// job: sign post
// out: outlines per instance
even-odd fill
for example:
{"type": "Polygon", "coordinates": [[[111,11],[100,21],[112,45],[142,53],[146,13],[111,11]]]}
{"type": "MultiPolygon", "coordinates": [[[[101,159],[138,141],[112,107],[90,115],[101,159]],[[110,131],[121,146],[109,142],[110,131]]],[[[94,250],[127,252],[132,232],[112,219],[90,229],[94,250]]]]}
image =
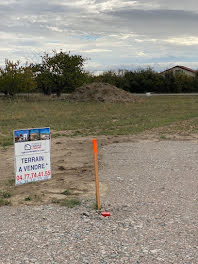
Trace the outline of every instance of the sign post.
{"type": "Polygon", "coordinates": [[[36,129],[32,129],[14,130],[14,138],[15,160],[15,185],[18,185],[26,183],[47,180],[51,178],[51,174],[50,151],[50,128],[40,128],[36,129]]]}
{"type": "Polygon", "coordinates": [[[100,201],[99,186],[98,170],[98,166],[97,151],[97,140],[95,139],[93,139],[93,146],[94,160],[95,176],[96,192],[96,197],[97,209],[100,210],[101,208],[100,201]]]}

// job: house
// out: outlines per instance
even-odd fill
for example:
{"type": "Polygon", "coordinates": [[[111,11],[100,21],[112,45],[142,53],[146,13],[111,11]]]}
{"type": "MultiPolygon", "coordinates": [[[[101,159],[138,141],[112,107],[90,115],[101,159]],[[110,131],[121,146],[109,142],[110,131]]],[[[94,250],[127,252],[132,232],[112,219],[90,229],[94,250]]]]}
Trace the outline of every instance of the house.
{"type": "Polygon", "coordinates": [[[40,137],[38,133],[34,132],[35,133],[31,133],[30,136],[30,141],[35,141],[40,140],[40,137]]]}
{"type": "Polygon", "coordinates": [[[161,75],[165,76],[167,73],[172,72],[174,75],[178,73],[181,74],[179,73],[185,74],[192,77],[195,77],[196,73],[196,71],[186,67],[182,66],[175,66],[171,68],[164,71],[160,73],[161,75]]]}
{"type": "Polygon", "coordinates": [[[16,131],[15,134],[15,142],[24,142],[29,141],[29,133],[25,131],[16,131]]]}
{"type": "Polygon", "coordinates": [[[50,139],[50,135],[46,133],[41,133],[40,135],[40,139],[43,140],[49,140],[50,139]]]}

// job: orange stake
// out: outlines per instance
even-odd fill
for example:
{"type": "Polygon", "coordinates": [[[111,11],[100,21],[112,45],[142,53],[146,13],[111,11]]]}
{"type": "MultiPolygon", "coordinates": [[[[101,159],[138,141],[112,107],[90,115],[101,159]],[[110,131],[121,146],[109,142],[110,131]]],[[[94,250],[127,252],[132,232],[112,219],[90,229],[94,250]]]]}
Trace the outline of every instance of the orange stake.
{"type": "Polygon", "coordinates": [[[97,140],[95,139],[93,139],[93,147],[94,159],[95,175],[96,192],[96,201],[98,210],[102,209],[101,208],[100,201],[99,186],[98,170],[98,166],[97,151],[97,140]]]}

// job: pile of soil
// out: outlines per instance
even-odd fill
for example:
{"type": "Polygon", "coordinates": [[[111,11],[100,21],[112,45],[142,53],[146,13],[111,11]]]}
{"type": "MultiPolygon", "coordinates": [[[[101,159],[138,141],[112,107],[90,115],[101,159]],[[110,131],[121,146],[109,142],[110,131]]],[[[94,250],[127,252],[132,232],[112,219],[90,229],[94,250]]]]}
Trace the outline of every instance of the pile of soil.
{"type": "Polygon", "coordinates": [[[95,82],[90,84],[77,88],[74,93],[71,94],[68,99],[71,101],[81,101],[85,102],[90,101],[111,102],[132,102],[136,101],[136,100],[132,94],[116,87],[107,83],[101,83],[95,82]]]}

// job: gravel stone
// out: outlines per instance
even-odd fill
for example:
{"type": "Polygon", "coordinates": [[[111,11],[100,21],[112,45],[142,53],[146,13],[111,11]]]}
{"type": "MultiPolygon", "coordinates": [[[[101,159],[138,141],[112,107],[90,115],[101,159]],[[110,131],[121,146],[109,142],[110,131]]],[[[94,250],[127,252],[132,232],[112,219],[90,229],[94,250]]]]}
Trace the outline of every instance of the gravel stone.
{"type": "Polygon", "coordinates": [[[142,141],[135,143],[127,143],[113,144],[102,148],[99,169],[99,179],[109,186],[106,195],[101,197],[102,209],[111,213],[111,217],[104,217],[98,212],[93,209],[94,199],[82,200],[82,205],[71,209],[54,205],[7,207],[0,207],[0,263],[5,264],[54,263],[105,264],[119,264],[123,263],[134,264],[170,264],[198,264],[198,258],[198,146],[197,142],[165,141],[157,142],[142,141]]]}

